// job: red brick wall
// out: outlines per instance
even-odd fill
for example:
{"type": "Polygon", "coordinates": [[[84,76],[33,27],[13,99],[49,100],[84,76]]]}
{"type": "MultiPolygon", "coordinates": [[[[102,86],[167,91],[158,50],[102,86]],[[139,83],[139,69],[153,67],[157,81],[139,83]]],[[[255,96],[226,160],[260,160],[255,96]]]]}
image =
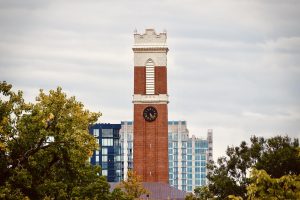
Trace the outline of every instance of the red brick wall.
{"type": "Polygon", "coordinates": [[[155,67],[155,94],[167,94],[167,68],[164,66],[160,66],[162,67],[155,67]]]}
{"type": "Polygon", "coordinates": [[[134,169],[142,178],[143,182],[163,182],[168,183],[168,121],[168,117],[167,104],[135,104],[134,107],[134,169]],[[156,120],[152,122],[148,122],[144,120],[143,115],[143,110],[148,106],[152,106],[156,108],[158,112],[158,116],[156,120]]]}
{"type": "MultiPolygon", "coordinates": [[[[155,94],[167,94],[167,68],[165,67],[155,67],[155,94]]],[[[136,67],[138,66],[134,67],[134,94],[145,94],[146,83],[145,79],[146,75],[146,68],[144,67],[136,67]]]]}
{"type": "Polygon", "coordinates": [[[146,81],[144,80],[146,80],[145,78],[146,74],[146,68],[144,67],[135,66],[134,69],[134,94],[145,94],[145,90],[146,86],[145,87],[146,81]]]}

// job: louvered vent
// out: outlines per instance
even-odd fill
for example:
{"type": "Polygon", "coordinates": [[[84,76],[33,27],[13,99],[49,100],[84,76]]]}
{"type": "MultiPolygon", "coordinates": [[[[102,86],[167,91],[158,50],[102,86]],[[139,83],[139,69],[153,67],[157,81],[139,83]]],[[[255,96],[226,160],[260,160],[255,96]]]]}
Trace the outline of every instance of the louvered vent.
{"type": "Polygon", "coordinates": [[[155,77],[154,64],[152,60],[150,58],[147,62],[146,67],[146,94],[154,94],[155,90],[155,77]]]}

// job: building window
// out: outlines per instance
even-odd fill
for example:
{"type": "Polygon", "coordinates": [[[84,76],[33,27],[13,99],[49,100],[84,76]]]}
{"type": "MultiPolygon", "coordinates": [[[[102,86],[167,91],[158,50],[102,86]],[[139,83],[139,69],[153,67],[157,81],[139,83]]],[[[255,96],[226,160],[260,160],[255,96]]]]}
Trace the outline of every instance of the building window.
{"type": "Polygon", "coordinates": [[[189,189],[186,191],[192,191],[192,186],[188,186],[187,188],[189,189]]]}
{"type": "Polygon", "coordinates": [[[102,170],[102,174],[103,176],[107,176],[108,172],[107,174],[107,170],[102,170]]]}
{"type": "Polygon", "coordinates": [[[107,169],[107,162],[102,162],[101,166],[103,170],[104,169],[107,169]]]}
{"type": "Polygon", "coordinates": [[[174,162],[174,167],[178,167],[178,162],[174,162]]]}
{"type": "Polygon", "coordinates": [[[120,146],[119,139],[114,139],[114,146],[120,146]]]}
{"type": "Polygon", "coordinates": [[[102,147],[102,155],[107,154],[108,154],[108,148],[104,147],[102,147]]]}
{"type": "Polygon", "coordinates": [[[174,140],[178,140],[178,134],[176,132],[174,135],[174,140]]]}
{"type": "Polygon", "coordinates": [[[102,137],[113,137],[113,129],[102,129],[102,137]]]}
{"type": "Polygon", "coordinates": [[[99,137],[99,129],[93,129],[93,133],[94,137],[99,137]]]}
{"type": "Polygon", "coordinates": [[[201,160],[206,160],[206,155],[201,155],[201,160]]]}
{"type": "Polygon", "coordinates": [[[102,145],[105,146],[113,146],[113,139],[102,139],[102,145]]]}
{"type": "Polygon", "coordinates": [[[178,143],[177,142],[173,142],[173,146],[174,148],[178,148],[178,143]]]}
{"type": "Polygon", "coordinates": [[[178,155],[178,149],[176,149],[178,148],[174,149],[174,155],[178,155]]]}
{"type": "Polygon", "coordinates": [[[192,155],[188,155],[187,158],[187,160],[192,160],[192,155]]]}
{"type": "Polygon", "coordinates": [[[102,158],[102,162],[107,162],[108,158],[109,157],[105,155],[105,157],[103,154],[102,158]]]}
{"type": "Polygon", "coordinates": [[[201,154],[205,153],[206,150],[204,149],[195,149],[195,153],[197,154],[201,154]]]}
{"type": "Polygon", "coordinates": [[[120,161],[120,156],[118,155],[116,156],[115,157],[115,161],[120,161]]]}

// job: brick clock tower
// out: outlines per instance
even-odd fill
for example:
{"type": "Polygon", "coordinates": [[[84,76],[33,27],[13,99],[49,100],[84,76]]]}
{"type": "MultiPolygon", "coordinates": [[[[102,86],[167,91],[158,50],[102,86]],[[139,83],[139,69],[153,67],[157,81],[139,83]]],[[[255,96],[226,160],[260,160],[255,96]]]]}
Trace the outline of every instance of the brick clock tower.
{"type": "Polygon", "coordinates": [[[157,35],[154,29],[146,29],[144,34],[134,33],[134,40],[133,50],[134,54],[134,93],[133,97],[134,111],[134,155],[133,157],[134,169],[138,175],[142,177],[142,182],[159,182],[168,183],[168,114],[167,73],[167,56],[168,48],[166,42],[167,36],[165,32],[157,35]]]}

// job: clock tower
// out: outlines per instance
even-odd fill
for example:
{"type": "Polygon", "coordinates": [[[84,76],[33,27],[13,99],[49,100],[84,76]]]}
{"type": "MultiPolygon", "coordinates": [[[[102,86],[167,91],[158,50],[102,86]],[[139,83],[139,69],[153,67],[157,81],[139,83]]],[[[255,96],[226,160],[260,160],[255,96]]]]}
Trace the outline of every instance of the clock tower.
{"type": "Polygon", "coordinates": [[[168,48],[166,42],[167,36],[165,32],[157,34],[154,29],[146,29],[144,34],[134,33],[134,40],[133,50],[134,54],[134,93],[133,97],[134,111],[134,144],[133,167],[137,174],[142,177],[142,182],[159,182],[168,183],[168,114],[167,73],[167,56],[168,48]]]}

